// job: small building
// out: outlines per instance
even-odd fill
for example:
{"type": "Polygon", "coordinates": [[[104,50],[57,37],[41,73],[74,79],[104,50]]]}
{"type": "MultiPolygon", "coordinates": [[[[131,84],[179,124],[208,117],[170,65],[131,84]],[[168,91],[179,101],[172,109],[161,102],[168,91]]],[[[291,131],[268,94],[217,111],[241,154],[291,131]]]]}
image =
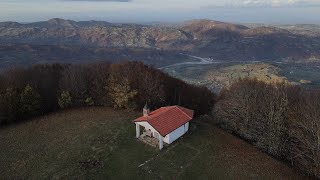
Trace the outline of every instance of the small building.
{"type": "Polygon", "coordinates": [[[163,107],[151,112],[146,103],[146,105],[143,110],[143,116],[142,116],[133,121],[136,125],[136,137],[140,139],[140,136],[147,136],[158,140],[159,144],[160,151],[163,147],[163,143],[170,144],[175,141],[186,133],[189,129],[189,122],[193,119],[194,111],[180,106],[173,106],[163,107]],[[141,126],[143,129],[143,134],[141,134],[141,126]]]}

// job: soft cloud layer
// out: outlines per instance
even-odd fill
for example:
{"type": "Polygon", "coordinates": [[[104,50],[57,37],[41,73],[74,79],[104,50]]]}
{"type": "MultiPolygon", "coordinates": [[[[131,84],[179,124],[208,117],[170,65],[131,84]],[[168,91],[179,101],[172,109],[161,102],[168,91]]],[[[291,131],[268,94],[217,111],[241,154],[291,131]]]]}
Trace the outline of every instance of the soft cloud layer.
{"type": "Polygon", "coordinates": [[[77,1],[82,2],[80,1],[93,2],[130,2],[133,0],[61,0],[64,1],[77,1]]]}
{"type": "Polygon", "coordinates": [[[226,1],[223,3],[213,3],[207,6],[208,7],[213,7],[213,8],[217,7],[221,7],[248,8],[253,8],[257,7],[261,8],[274,7],[272,8],[281,7],[287,8],[294,7],[309,7],[320,6],[320,2],[319,1],[309,0],[235,0],[231,1],[226,1]]]}
{"type": "MultiPolygon", "coordinates": [[[[260,2],[262,6],[277,7],[305,7],[314,6],[318,6],[320,5],[319,1],[315,2],[317,1],[300,0],[271,0],[273,1],[261,2],[260,2]]],[[[246,3],[250,4],[251,2],[249,1],[253,1],[253,3],[256,3],[257,0],[247,0],[246,3]]]]}
{"type": "Polygon", "coordinates": [[[162,21],[178,21],[201,18],[214,19],[223,21],[240,22],[278,23],[320,23],[320,0],[27,0],[0,0],[0,21],[17,21],[26,22],[44,20],[56,17],[69,19],[82,20],[103,20],[115,22],[139,22],[162,21]]]}

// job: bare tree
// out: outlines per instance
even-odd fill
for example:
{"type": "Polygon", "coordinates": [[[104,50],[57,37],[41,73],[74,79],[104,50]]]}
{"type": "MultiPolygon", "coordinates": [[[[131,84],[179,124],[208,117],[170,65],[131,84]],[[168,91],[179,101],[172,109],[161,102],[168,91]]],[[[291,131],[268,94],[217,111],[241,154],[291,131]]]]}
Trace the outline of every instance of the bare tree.
{"type": "Polygon", "coordinates": [[[305,93],[304,97],[296,106],[292,108],[291,116],[292,122],[290,129],[290,137],[292,138],[291,149],[291,159],[293,164],[318,177],[320,177],[320,110],[320,91],[314,91],[305,93]]]}
{"type": "Polygon", "coordinates": [[[214,109],[214,114],[218,117],[216,117],[224,127],[238,134],[248,140],[255,143],[259,147],[265,151],[276,156],[283,156],[284,152],[284,144],[286,137],[286,129],[285,125],[287,118],[288,104],[289,106],[288,98],[286,92],[287,84],[269,84],[255,80],[247,79],[243,79],[235,83],[228,89],[223,90],[220,96],[220,98],[214,109]]]}

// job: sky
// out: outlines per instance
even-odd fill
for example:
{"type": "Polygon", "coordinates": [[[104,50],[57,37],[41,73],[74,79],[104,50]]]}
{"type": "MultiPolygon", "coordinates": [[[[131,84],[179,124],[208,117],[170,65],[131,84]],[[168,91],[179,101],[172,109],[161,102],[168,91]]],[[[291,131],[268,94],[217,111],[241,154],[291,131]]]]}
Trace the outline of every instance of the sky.
{"type": "Polygon", "coordinates": [[[179,22],[194,19],[209,19],[229,22],[248,23],[290,24],[320,24],[320,0],[0,0],[0,21],[34,22],[47,20],[53,18],[60,18],[76,20],[100,20],[112,22],[144,23],[155,22],[179,22]]]}

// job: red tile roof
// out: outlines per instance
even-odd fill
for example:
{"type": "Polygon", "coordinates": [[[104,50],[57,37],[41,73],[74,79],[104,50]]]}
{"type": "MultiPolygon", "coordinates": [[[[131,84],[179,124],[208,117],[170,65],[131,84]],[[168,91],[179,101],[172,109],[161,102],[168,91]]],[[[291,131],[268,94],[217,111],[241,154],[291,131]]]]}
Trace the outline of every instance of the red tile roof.
{"type": "Polygon", "coordinates": [[[163,107],[152,112],[150,112],[149,116],[143,116],[138,118],[133,122],[147,122],[164,137],[165,136],[180,127],[188,122],[193,119],[194,111],[183,107],[177,106],[169,106],[167,107],[163,107]]]}

